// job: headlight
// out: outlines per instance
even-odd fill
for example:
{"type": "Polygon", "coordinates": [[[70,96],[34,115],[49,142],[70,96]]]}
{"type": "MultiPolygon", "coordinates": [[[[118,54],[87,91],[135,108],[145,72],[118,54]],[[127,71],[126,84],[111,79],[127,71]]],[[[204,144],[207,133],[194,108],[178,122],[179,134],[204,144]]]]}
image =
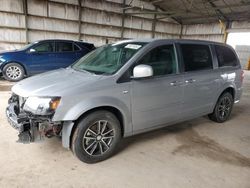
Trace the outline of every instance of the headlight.
{"type": "Polygon", "coordinates": [[[26,100],[24,105],[23,108],[24,111],[30,112],[37,115],[49,115],[53,114],[60,102],[60,97],[28,97],[28,99],[26,100]]]}
{"type": "Polygon", "coordinates": [[[3,56],[0,56],[0,66],[4,61],[5,63],[5,58],[4,60],[3,56]]]}

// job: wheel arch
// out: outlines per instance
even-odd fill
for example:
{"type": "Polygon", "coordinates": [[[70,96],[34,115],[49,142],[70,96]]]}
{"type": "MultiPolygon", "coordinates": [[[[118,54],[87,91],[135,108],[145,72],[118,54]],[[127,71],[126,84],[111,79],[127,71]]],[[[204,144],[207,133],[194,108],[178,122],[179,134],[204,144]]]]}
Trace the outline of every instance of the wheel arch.
{"type": "Polygon", "coordinates": [[[92,113],[99,110],[105,110],[110,112],[114,114],[120,123],[122,135],[123,138],[124,136],[124,126],[125,122],[124,121],[124,117],[122,113],[118,108],[111,106],[97,106],[99,107],[95,107],[86,111],[78,117],[79,118],[75,120],[69,135],[67,136],[69,140],[69,142],[68,140],[69,146],[67,147],[71,148],[72,140],[74,132],[76,130],[79,120],[80,122],[83,118],[92,113]]]}
{"type": "Polygon", "coordinates": [[[232,96],[234,100],[235,98],[235,88],[231,86],[228,86],[228,87],[224,89],[221,93],[219,97],[226,92],[229,92],[232,96]]]}
{"type": "Polygon", "coordinates": [[[2,70],[4,70],[4,66],[5,67],[11,63],[15,63],[19,65],[23,68],[24,72],[24,73],[27,77],[28,74],[27,69],[27,67],[21,63],[17,61],[9,61],[7,62],[3,65],[2,70]]]}
{"type": "Polygon", "coordinates": [[[212,106],[211,108],[211,112],[213,111],[220,97],[226,92],[228,92],[232,94],[233,98],[234,101],[235,99],[235,94],[236,90],[235,92],[235,87],[231,85],[229,85],[225,86],[219,93],[218,92],[216,97],[215,95],[214,101],[215,101],[212,106]]]}

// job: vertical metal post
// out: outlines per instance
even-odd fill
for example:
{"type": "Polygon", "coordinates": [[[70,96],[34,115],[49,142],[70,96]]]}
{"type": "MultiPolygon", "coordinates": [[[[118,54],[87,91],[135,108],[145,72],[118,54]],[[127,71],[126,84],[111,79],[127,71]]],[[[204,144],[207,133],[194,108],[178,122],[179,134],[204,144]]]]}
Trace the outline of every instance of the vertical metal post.
{"type": "Polygon", "coordinates": [[[28,11],[27,4],[27,0],[23,0],[23,11],[25,19],[25,42],[27,45],[29,41],[28,38],[28,11]]]}
{"type": "Polygon", "coordinates": [[[78,18],[78,40],[81,40],[81,26],[82,20],[81,22],[82,12],[82,8],[81,4],[82,0],[78,0],[78,7],[79,11],[78,18]]]}
{"type": "Polygon", "coordinates": [[[47,0],[46,4],[47,12],[47,17],[49,17],[49,0],[47,0]]]}
{"type": "Polygon", "coordinates": [[[223,21],[219,20],[220,25],[223,33],[223,43],[226,43],[227,42],[228,34],[227,29],[229,29],[230,23],[231,22],[224,23],[223,21]]]}
{"type": "Polygon", "coordinates": [[[126,0],[123,0],[122,9],[123,7],[122,15],[122,19],[121,32],[121,39],[124,39],[124,31],[125,17],[125,12],[126,0]]]}
{"type": "MultiPolygon", "coordinates": [[[[152,24],[152,30],[151,37],[154,38],[155,38],[155,31],[157,19],[157,14],[154,14],[154,16],[152,24]]],[[[157,11],[157,7],[155,7],[155,13],[157,11]]]]}
{"type": "Polygon", "coordinates": [[[179,38],[182,39],[183,33],[183,24],[181,24],[181,29],[180,33],[179,38]]]}
{"type": "Polygon", "coordinates": [[[228,38],[228,34],[229,34],[227,30],[231,27],[231,22],[227,22],[226,25],[225,32],[224,30],[224,35],[223,42],[226,44],[228,38]]]}

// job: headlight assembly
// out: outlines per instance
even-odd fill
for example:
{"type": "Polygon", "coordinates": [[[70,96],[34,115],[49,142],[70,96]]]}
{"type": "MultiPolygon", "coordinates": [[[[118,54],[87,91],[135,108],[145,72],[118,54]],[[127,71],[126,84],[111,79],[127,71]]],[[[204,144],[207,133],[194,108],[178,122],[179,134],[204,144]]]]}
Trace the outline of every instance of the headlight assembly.
{"type": "Polygon", "coordinates": [[[4,60],[3,56],[0,56],[0,66],[4,61],[5,63],[5,58],[4,60]]]}
{"type": "Polygon", "coordinates": [[[23,108],[24,111],[31,112],[32,114],[39,115],[49,115],[53,114],[56,109],[58,106],[60,102],[60,97],[28,97],[28,98],[25,102],[23,108]]]}

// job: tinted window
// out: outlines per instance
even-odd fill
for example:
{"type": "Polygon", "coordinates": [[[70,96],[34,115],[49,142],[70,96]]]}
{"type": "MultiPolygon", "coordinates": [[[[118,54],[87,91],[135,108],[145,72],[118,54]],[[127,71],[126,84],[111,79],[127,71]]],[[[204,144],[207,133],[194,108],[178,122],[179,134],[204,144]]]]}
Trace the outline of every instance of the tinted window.
{"type": "Polygon", "coordinates": [[[230,48],[223,46],[216,45],[215,48],[218,60],[219,66],[219,67],[228,66],[236,66],[237,64],[237,59],[234,53],[230,48]]]}
{"type": "Polygon", "coordinates": [[[73,44],[69,42],[56,42],[56,51],[59,52],[72,52],[73,50],[73,44]]]}
{"type": "Polygon", "coordinates": [[[33,48],[36,52],[53,52],[53,50],[54,42],[47,42],[39,44],[33,48]]]}
{"type": "Polygon", "coordinates": [[[79,51],[81,49],[76,45],[74,43],[74,51],[79,51]]]}
{"type": "Polygon", "coordinates": [[[209,46],[207,45],[186,44],[185,44],[182,44],[181,47],[184,63],[184,69],[187,73],[187,71],[192,71],[208,69],[212,69],[213,65],[209,46]]]}
{"type": "Polygon", "coordinates": [[[153,69],[153,75],[156,76],[168,74],[176,73],[176,64],[175,53],[173,45],[163,45],[165,46],[161,46],[154,49],[144,56],[139,62],[139,64],[141,64],[150,65],[153,69]]]}

